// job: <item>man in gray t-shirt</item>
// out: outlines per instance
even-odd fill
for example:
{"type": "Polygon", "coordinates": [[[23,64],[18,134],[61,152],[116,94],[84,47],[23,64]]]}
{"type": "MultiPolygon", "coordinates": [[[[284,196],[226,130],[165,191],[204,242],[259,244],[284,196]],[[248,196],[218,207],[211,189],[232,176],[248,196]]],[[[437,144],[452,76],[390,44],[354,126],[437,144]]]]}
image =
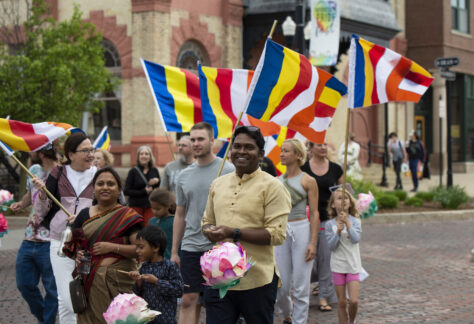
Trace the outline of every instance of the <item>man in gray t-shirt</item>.
{"type": "Polygon", "coordinates": [[[393,132],[389,134],[388,151],[392,153],[392,158],[394,170],[396,174],[396,181],[395,190],[399,189],[403,189],[400,173],[401,173],[401,164],[406,161],[406,151],[404,146],[402,142],[398,138],[396,133],[393,132]]]}
{"type": "MultiPolygon", "coordinates": [[[[201,233],[201,222],[207,202],[211,182],[216,178],[222,159],[216,157],[212,152],[213,138],[213,127],[207,123],[201,122],[193,126],[190,133],[191,145],[196,161],[180,173],[176,181],[176,191],[177,205],[173,227],[173,238],[171,256],[171,261],[176,262],[180,267],[183,280],[186,285],[182,299],[179,318],[179,323],[196,323],[197,314],[200,314],[199,296],[204,287],[200,264],[200,256],[214,245],[201,233]],[[181,245],[181,253],[178,257],[178,250],[181,245]]],[[[235,171],[232,164],[225,162],[221,175],[235,171]]]]}
{"type": "Polygon", "coordinates": [[[174,161],[169,162],[165,167],[162,178],[160,184],[160,188],[164,188],[173,192],[176,193],[176,181],[180,172],[192,164],[193,160],[194,160],[191,145],[190,137],[186,135],[180,138],[178,142],[178,159],[174,161]]]}

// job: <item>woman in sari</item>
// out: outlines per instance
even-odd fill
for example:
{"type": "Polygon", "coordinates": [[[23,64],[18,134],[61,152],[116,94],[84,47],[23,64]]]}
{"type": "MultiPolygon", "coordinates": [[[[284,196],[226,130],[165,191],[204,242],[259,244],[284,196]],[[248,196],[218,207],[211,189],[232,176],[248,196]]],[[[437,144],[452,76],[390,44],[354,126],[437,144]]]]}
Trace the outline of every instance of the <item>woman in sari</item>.
{"type": "Polygon", "coordinates": [[[82,277],[87,298],[87,309],[78,315],[78,323],[106,323],[102,315],[107,309],[114,297],[120,293],[132,293],[133,282],[127,272],[137,270],[135,241],[136,233],[143,227],[143,218],[132,209],[121,205],[117,202],[121,189],[120,177],[112,167],[104,167],[97,172],[92,180],[95,198],[92,206],[81,211],[73,223],[73,241],[64,248],[68,255],[76,258],[79,266],[84,255],[84,251],[88,251],[91,255],[90,273],[82,277]]]}

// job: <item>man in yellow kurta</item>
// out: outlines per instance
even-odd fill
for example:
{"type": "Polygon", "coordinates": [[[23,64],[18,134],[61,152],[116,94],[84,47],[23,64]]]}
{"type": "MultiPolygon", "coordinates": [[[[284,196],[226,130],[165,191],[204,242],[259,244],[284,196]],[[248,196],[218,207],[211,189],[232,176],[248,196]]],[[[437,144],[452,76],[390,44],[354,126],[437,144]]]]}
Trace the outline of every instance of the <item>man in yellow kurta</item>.
{"type": "Polygon", "coordinates": [[[279,284],[279,274],[275,264],[274,253],[274,246],[282,244],[286,236],[287,217],[291,209],[291,201],[289,193],[279,181],[259,168],[259,163],[264,154],[264,140],[259,128],[251,126],[241,126],[235,130],[231,152],[231,159],[235,167],[235,172],[217,178],[211,185],[206,208],[202,221],[202,230],[205,236],[212,242],[218,242],[228,240],[239,241],[255,263],[238,285],[230,289],[224,298],[220,299],[218,289],[206,289],[204,296],[206,305],[206,313],[207,323],[235,323],[241,313],[248,324],[257,324],[273,323],[274,305],[279,284]]]}

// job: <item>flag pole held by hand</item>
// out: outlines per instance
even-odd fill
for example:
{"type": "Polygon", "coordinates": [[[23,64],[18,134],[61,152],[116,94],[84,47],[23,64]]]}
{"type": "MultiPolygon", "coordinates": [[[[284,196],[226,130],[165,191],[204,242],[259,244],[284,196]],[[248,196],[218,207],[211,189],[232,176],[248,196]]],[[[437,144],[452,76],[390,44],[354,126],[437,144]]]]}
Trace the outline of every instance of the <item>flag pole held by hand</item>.
{"type": "MultiPolygon", "coordinates": [[[[45,194],[47,194],[50,199],[70,218],[72,218],[73,215],[62,205],[50,191],[48,191],[46,187],[41,188],[45,194]]],[[[14,159],[26,172],[32,179],[34,176],[28,169],[27,167],[23,165],[19,159],[13,154],[10,157],[14,159]]]]}
{"type": "MultiPolygon", "coordinates": [[[[225,162],[227,159],[228,153],[232,145],[232,139],[233,139],[236,128],[238,127],[244,112],[244,110],[243,109],[240,113],[238,118],[234,126],[233,133],[232,131],[232,136],[230,137],[229,144],[226,149],[223,159],[218,171],[217,176],[218,177],[221,175],[225,162]]],[[[271,39],[275,29],[278,22],[278,20],[274,20],[274,21],[269,34],[267,37],[271,39]]]]}

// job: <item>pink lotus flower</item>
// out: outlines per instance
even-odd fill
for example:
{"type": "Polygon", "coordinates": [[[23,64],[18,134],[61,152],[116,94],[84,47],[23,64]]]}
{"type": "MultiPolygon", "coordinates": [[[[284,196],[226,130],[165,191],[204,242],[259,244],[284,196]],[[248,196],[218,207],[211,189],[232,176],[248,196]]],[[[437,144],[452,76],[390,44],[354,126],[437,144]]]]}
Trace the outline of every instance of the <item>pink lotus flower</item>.
{"type": "MultiPolygon", "coordinates": [[[[14,201],[13,196],[9,191],[5,190],[1,189],[3,190],[0,190],[0,205],[7,206],[11,205],[14,201]]],[[[0,207],[0,210],[3,210],[4,212],[8,209],[5,207],[0,207]]]]}
{"type": "Polygon", "coordinates": [[[247,272],[253,264],[240,243],[222,242],[215,246],[210,250],[202,255],[200,261],[201,268],[206,285],[220,290],[220,296],[223,298],[228,289],[238,284],[240,280],[247,272]]]}
{"type": "Polygon", "coordinates": [[[147,323],[155,318],[160,312],[148,309],[148,304],[144,299],[134,294],[119,294],[114,299],[109,306],[107,310],[103,315],[107,324],[115,324],[119,321],[124,324],[141,323],[147,323]]]}
{"type": "Polygon", "coordinates": [[[8,232],[8,222],[7,220],[1,212],[0,215],[0,238],[5,234],[8,232]]]}
{"type": "Polygon", "coordinates": [[[371,203],[374,199],[374,197],[370,191],[369,192],[368,194],[360,193],[358,195],[358,199],[356,203],[356,207],[360,214],[366,211],[367,211],[371,203]]]}

